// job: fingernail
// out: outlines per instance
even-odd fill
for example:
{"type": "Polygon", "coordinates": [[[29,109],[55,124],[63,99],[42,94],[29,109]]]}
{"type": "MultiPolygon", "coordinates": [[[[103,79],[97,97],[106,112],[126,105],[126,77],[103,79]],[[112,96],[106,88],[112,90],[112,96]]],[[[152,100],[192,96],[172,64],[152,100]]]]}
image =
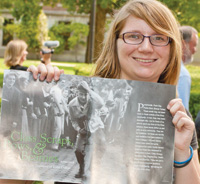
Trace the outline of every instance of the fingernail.
{"type": "Polygon", "coordinates": [[[56,75],[54,78],[55,81],[58,81],[59,79],[58,75],[57,77],[56,75]]]}
{"type": "Polygon", "coordinates": [[[40,80],[43,81],[45,79],[44,76],[40,76],[40,80]]]}

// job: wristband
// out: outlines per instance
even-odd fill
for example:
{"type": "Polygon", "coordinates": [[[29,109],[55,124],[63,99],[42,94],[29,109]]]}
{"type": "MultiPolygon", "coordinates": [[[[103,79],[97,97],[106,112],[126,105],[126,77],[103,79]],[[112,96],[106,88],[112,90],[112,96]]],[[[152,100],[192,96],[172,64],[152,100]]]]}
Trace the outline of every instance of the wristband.
{"type": "Polygon", "coordinates": [[[181,168],[187,165],[188,165],[191,160],[193,156],[193,149],[190,145],[190,150],[191,154],[189,158],[186,160],[181,162],[175,161],[174,162],[174,167],[177,168],[181,168]]]}
{"type": "Polygon", "coordinates": [[[174,166],[176,168],[182,168],[186,166],[190,163],[191,160],[189,161],[184,164],[176,165],[175,163],[174,166]]]}
{"type": "Polygon", "coordinates": [[[45,62],[42,58],[41,61],[41,63],[45,64],[45,62]]]}

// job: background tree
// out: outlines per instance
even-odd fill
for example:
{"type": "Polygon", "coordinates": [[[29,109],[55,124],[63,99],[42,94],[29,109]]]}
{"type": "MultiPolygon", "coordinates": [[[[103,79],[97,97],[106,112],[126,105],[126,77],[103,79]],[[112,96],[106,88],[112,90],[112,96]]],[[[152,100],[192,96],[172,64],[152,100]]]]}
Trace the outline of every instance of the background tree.
{"type": "MultiPolygon", "coordinates": [[[[159,0],[168,6],[173,12],[174,14],[177,18],[181,25],[190,25],[194,27],[198,30],[200,31],[200,18],[199,14],[200,4],[200,0],[189,0],[191,1],[185,0],[159,0]]],[[[95,35],[95,42],[94,57],[95,59],[98,55],[100,50],[101,50],[102,44],[104,38],[106,21],[106,15],[109,14],[112,18],[113,11],[118,9],[128,0],[97,0],[96,22],[95,35]]],[[[83,13],[90,13],[91,6],[92,2],[92,0],[67,0],[69,1],[62,0],[62,4],[70,11],[72,12],[83,13]]],[[[86,63],[88,60],[86,55],[86,57],[86,63]]]]}
{"type": "MultiPolygon", "coordinates": [[[[18,31],[20,38],[25,38],[30,48],[38,49],[42,43],[38,39],[39,35],[38,31],[39,27],[38,28],[39,22],[38,24],[39,15],[41,11],[43,5],[47,5],[54,6],[58,3],[62,3],[65,8],[72,13],[81,13],[90,14],[92,2],[92,0],[0,0],[0,8],[11,8],[13,16],[18,20],[22,20],[21,21],[18,28],[13,28],[18,31]]],[[[168,6],[174,13],[181,25],[190,25],[194,27],[200,32],[200,18],[199,14],[200,4],[200,0],[189,0],[191,1],[185,0],[159,0],[168,6]]],[[[112,19],[113,11],[118,9],[128,0],[97,0],[96,16],[95,37],[95,41],[94,58],[98,57],[99,52],[101,49],[104,38],[105,30],[107,23],[107,15],[109,15],[112,19]]],[[[88,60],[88,51],[86,57],[86,63],[88,60]]],[[[89,45],[86,46],[89,48],[89,45]]],[[[11,27],[8,28],[11,29],[11,27]]]]}
{"type": "Polygon", "coordinates": [[[5,0],[1,0],[0,6],[10,9],[13,16],[18,22],[18,24],[9,25],[9,23],[4,29],[5,31],[9,31],[15,34],[17,38],[22,39],[26,41],[29,47],[29,50],[33,50],[37,52],[41,47],[43,39],[44,39],[48,36],[47,27],[45,29],[44,25],[46,25],[46,20],[44,15],[42,11],[42,7],[40,3],[40,0],[5,0]],[[42,26],[43,29],[41,29],[41,24],[42,26]]]}
{"type": "Polygon", "coordinates": [[[168,6],[174,13],[174,14],[178,20],[181,25],[189,25],[195,27],[200,33],[200,13],[199,15],[200,9],[200,0],[172,0],[159,0],[168,6]]]}
{"type": "Polygon", "coordinates": [[[65,50],[74,49],[75,51],[75,56],[77,62],[77,53],[78,49],[75,49],[79,46],[77,45],[86,45],[85,38],[88,34],[89,30],[88,25],[87,25],[80,23],[76,23],[66,24],[62,23],[58,24],[58,23],[51,27],[49,31],[49,35],[52,40],[57,40],[60,42],[60,46],[55,50],[55,53],[59,53],[65,50]]]}
{"type": "MultiPolygon", "coordinates": [[[[100,49],[101,51],[103,41],[104,39],[105,30],[107,17],[108,13],[112,18],[113,12],[114,10],[119,8],[128,0],[97,0],[96,17],[95,32],[94,57],[94,61],[95,61],[99,54],[100,49]]],[[[64,7],[66,7],[68,11],[72,12],[90,14],[91,10],[92,0],[67,0],[69,1],[62,0],[61,3],[62,3],[64,7]]],[[[85,62],[87,63],[89,60],[89,55],[88,53],[89,45],[87,45],[87,49],[85,62]]],[[[89,43],[89,41],[86,42],[89,43]]],[[[90,20],[89,23],[90,25],[90,20]]],[[[89,35],[88,38],[90,37],[89,35]]]]}

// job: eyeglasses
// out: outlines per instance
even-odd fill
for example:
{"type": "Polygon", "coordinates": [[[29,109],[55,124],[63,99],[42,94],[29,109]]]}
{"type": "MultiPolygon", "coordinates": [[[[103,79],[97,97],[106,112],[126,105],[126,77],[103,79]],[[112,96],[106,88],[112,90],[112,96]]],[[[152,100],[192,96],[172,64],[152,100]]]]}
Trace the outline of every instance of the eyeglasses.
{"type": "Polygon", "coordinates": [[[167,36],[159,34],[157,34],[150,36],[146,36],[139,33],[133,32],[127,32],[125,33],[124,33],[118,36],[118,38],[122,38],[124,42],[128,44],[135,45],[141,44],[144,40],[144,38],[149,38],[150,43],[155,46],[164,46],[168,45],[171,41],[171,39],[167,36]]]}

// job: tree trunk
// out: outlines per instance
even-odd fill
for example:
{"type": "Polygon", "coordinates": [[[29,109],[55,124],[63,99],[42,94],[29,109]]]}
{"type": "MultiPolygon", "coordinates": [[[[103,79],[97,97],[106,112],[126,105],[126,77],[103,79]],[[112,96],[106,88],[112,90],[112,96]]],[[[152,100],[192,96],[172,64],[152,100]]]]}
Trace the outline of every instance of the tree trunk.
{"type": "Polygon", "coordinates": [[[91,34],[89,31],[89,35],[87,37],[87,45],[85,57],[85,63],[89,63],[90,62],[89,59],[90,53],[89,52],[90,44],[90,40],[89,42],[90,34],[91,34]]]}
{"type": "Polygon", "coordinates": [[[106,13],[107,13],[106,9],[101,8],[101,6],[99,5],[97,5],[96,17],[95,30],[95,41],[94,48],[95,46],[94,51],[94,57],[93,62],[95,63],[99,55],[102,48],[102,44],[104,40],[105,29],[106,19],[106,13]]]}
{"type": "MultiPolygon", "coordinates": [[[[93,62],[95,63],[97,59],[102,48],[102,45],[104,38],[105,31],[106,17],[107,10],[100,7],[100,5],[97,5],[96,17],[95,26],[95,39],[94,48],[94,52],[93,56],[94,56],[93,62]]],[[[87,46],[85,59],[85,63],[89,63],[89,54],[90,43],[89,38],[91,38],[90,34],[92,33],[90,32],[89,31],[89,36],[87,38],[87,46]]],[[[89,22],[91,22],[91,15],[90,18],[89,22]]],[[[90,26],[90,23],[89,24],[90,26]]]]}

